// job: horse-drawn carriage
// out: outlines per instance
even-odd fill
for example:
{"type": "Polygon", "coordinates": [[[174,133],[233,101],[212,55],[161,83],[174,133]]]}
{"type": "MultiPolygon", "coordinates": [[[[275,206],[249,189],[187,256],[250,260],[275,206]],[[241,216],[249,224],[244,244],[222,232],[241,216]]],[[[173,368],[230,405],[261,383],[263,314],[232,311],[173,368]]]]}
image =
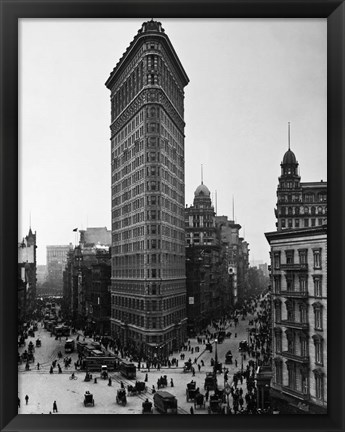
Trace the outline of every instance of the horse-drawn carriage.
{"type": "Polygon", "coordinates": [[[161,376],[157,381],[157,387],[158,389],[162,388],[167,387],[168,383],[167,380],[167,376],[165,375],[163,376],[161,376]]]}
{"type": "Polygon", "coordinates": [[[147,388],[145,382],[136,381],[135,385],[134,386],[130,385],[127,386],[128,395],[131,396],[137,395],[147,391],[147,388]]]}
{"type": "Polygon", "coordinates": [[[233,357],[232,352],[230,350],[226,353],[225,358],[225,364],[231,364],[233,363],[233,359],[232,361],[233,357]]]}
{"type": "Polygon", "coordinates": [[[38,339],[36,341],[36,347],[41,347],[41,341],[42,340],[38,339]]]}
{"type": "Polygon", "coordinates": [[[186,361],[183,368],[183,372],[188,372],[192,371],[192,363],[191,361],[187,361],[187,363],[186,361]]]}
{"type": "Polygon", "coordinates": [[[197,393],[194,398],[194,404],[195,410],[199,405],[199,408],[205,408],[205,396],[203,394],[199,393],[197,393]]]}
{"type": "Polygon", "coordinates": [[[210,372],[206,374],[206,376],[204,384],[204,389],[207,390],[212,391],[216,389],[217,387],[217,383],[216,378],[212,372],[210,372]]]}
{"type": "Polygon", "coordinates": [[[152,403],[147,398],[142,404],[142,414],[153,414],[152,403]]]}
{"type": "Polygon", "coordinates": [[[84,406],[90,405],[94,406],[94,401],[93,394],[89,393],[91,392],[86,391],[84,395],[84,406]]]}
{"type": "Polygon", "coordinates": [[[35,349],[34,345],[32,341],[30,341],[28,345],[28,349],[29,353],[32,352],[36,351],[35,350],[35,349]]]}
{"type": "Polygon", "coordinates": [[[124,407],[127,403],[126,393],[125,389],[122,388],[117,390],[116,401],[117,404],[122,404],[124,407]]]}
{"type": "Polygon", "coordinates": [[[196,389],[196,383],[192,380],[191,382],[187,384],[186,395],[186,401],[188,402],[192,400],[193,401],[196,395],[199,391],[200,390],[196,389]]]}
{"type": "Polygon", "coordinates": [[[220,414],[222,409],[222,402],[220,397],[216,394],[210,396],[210,400],[208,409],[208,413],[211,414],[220,414]]]}

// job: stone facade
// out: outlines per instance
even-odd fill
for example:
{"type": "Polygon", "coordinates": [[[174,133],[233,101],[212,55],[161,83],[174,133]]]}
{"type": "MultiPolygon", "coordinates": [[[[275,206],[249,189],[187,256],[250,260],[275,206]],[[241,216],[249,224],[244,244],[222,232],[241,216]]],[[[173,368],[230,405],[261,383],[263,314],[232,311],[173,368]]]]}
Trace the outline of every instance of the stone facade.
{"type": "Polygon", "coordinates": [[[277,222],[277,231],[265,234],[270,245],[271,251],[272,319],[273,376],[271,384],[271,393],[275,406],[283,413],[327,413],[327,186],[327,182],[301,183],[298,171],[298,165],[295,155],[290,149],[285,153],[281,167],[282,171],[277,191],[278,200],[276,212],[277,222]]]}
{"type": "Polygon", "coordinates": [[[194,334],[204,328],[209,322],[222,314],[225,308],[223,291],[224,286],[221,282],[221,268],[220,261],[221,251],[215,221],[215,212],[211,201],[209,189],[202,183],[195,191],[193,205],[185,208],[186,250],[186,273],[187,295],[187,304],[188,330],[190,335],[194,334]]]}
{"type": "Polygon", "coordinates": [[[278,231],[286,229],[294,229],[320,226],[327,222],[327,183],[322,181],[301,183],[301,178],[299,174],[299,165],[294,154],[289,148],[285,154],[281,166],[281,175],[279,178],[279,184],[277,190],[277,206],[275,213],[277,220],[276,226],[278,231]]]}
{"type": "Polygon", "coordinates": [[[37,268],[36,251],[37,247],[36,242],[36,231],[34,234],[30,227],[28,235],[18,244],[18,318],[19,326],[24,323],[26,319],[33,311],[35,307],[37,278],[36,275],[37,268]]]}
{"type": "Polygon", "coordinates": [[[144,23],[111,73],[105,85],[111,92],[111,161],[112,183],[112,272],[111,295],[111,332],[114,339],[131,350],[152,356],[165,356],[173,349],[178,347],[186,339],[184,217],[184,90],[189,80],[161,24],[152,20],[144,23]]]}
{"type": "Polygon", "coordinates": [[[69,251],[72,247],[71,243],[68,245],[47,245],[47,277],[46,279],[51,293],[57,295],[61,295],[63,290],[63,272],[67,262],[67,256],[69,251]]]}

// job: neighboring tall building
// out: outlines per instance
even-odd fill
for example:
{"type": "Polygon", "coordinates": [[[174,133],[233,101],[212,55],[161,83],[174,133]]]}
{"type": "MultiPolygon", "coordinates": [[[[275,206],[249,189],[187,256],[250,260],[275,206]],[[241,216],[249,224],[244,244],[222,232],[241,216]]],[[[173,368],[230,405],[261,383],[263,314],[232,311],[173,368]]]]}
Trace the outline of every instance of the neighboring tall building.
{"type": "Polygon", "coordinates": [[[318,182],[314,182],[300,183],[301,178],[299,174],[298,163],[294,154],[289,147],[288,151],[284,155],[281,165],[281,175],[279,178],[279,184],[277,190],[277,209],[274,211],[277,218],[276,226],[278,231],[295,228],[302,228],[321,226],[327,221],[327,183],[322,181],[318,182]]]}
{"type": "Polygon", "coordinates": [[[63,292],[64,301],[63,308],[64,316],[69,318],[75,326],[84,328],[86,332],[90,333],[105,334],[110,332],[110,295],[109,291],[110,283],[110,243],[111,237],[110,232],[105,228],[88,228],[85,230],[80,230],[80,238],[79,245],[69,250],[66,264],[63,276],[64,287],[63,292]]]}
{"type": "Polygon", "coordinates": [[[28,235],[24,238],[21,243],[18,243],[18,319],[19,325],[23,324],[27,317],[34,311],[36,296],[36,285],[37,281],[36,276],[37,263],[36,256],[36,232],[33,233],[30,226],[28,235]]]}
{"type": "Polygon", "coordinates": [[[220,316],[224,311],[226,307],[224,303],[223,286],[220,282],[220,248],[215,221],[215,211],[211,201],[209,189],[202,183],[197,188],[194,194],[193,206],[186,206],[185,211],[186,247],[186,273],[187,295],[187,306],[188,328],[189,336],[200,331],[213,319],[220,316]]]}
{"type": "Polygon", "coordinates": [[[297,164],[295,155],[289,148],[283,157],[282,175],[279,179],[278,191],[277,218],[277,231],[265,234],[271,249],[272,317],[272,328],[273,375],[271,386],[271,394],[274,405],[283,413],[327,413],[327,407],[327,198],[327,182],[300,183],[300,177],[297,173],[297,164]]]}
{"type": "Polygon", "coordinates": [[[223,251],[222,262],[227,266],[227,270],[231,279],[231,292],[229,292],[229,301],[233,305],[235,304],[245,296],[245,282],[249,264],[249,245],[239,234],[242,225],[236,223],[234,220],[228,220],[228,216],[216,216],[216,225],[219,232],[221,247],[223,251]]]}
{"type": "Polygon", "coordinates": [[[47,282],[49,290],[52,294],[61,295],[63,290],[63,272],[65,268],[67,261],[67,256],[70,249],[72,249],[72,245],[71,243],[68,245],[47,245],[47,282]]]}
{"type": "Polygon", "coordinates": [[[111,92],[111,163],[112,185],[112,283],[111,290],[112,302],[111,333],[127,348],[154,356],[167,355],[169,351],[180,346],[186,337],[186,313],[184,209],[184,89],[189,80],[168,37],[159,22],[152,20],[144,23],[106,81],[106,86],[111,92]]]}

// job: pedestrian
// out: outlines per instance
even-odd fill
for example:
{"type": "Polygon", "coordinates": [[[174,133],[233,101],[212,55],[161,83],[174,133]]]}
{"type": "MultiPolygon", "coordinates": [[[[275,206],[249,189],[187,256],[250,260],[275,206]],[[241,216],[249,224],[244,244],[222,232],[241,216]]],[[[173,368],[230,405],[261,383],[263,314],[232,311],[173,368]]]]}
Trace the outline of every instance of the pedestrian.
{"type": "Polygon", "coordinates": [[[18,408],[20,408],[20,398],[18,396],[18,408]]]}
{"type": "Polygon", "coordinates": [[[156,392],[155,387],[156,386],[152,385],[152,394],[154,394],[156,392]]]}
{"type": "Polygon", "coordinates": [[[111,377],[109,377],[108,386],[112,386],[112,382],[111,377]]]}
{"type": "Polygon", "coordinates": [[[195,370],[193,366],[192,368],[192,375],[194,378],[195,374],[195,370]]]}
{"type": "Polygon", "coordinates": [[[175,387],[174,386],[173,380],[172,377],[170,383],[171,387],[175,387]]]}
{"type": "Polygon", "coordinates": [[[126,388],[124,386],[124,384],[121,380],[120,384],[122,389],[126,388]]]}
{"type": "Polygon", "coordinates": [[[28,405],[29,396],[27,394],[25,397],[26,405],[28,405]]]}
{"type": "Polygon", "coordinates": [[[235,365],[236,369],[238,364],[237,359],[235,359],[235,365]]]}
{"type": "Polygon", "coordinates": [[[202,365],[198,364],[198,369],[200,373],[201,367],[201,366],[202,365]]]}
{"type": "Polygon", "coordinates": [[[58,412],[57,405],[56,401],[54,401],[53,406],[53,413],[56,412],[57,413],[58,412]]]}
{"type": "Polygon", "coordinates": [[[205,395],[205,401],[208,402],[209,396],[209,391],[207,388],[205,395]]]}
{"type": "Polygon", "coordinates": [[[190,408],[190,414],[193,415],[194,414],[194,410],[192,405],[190,408]]]}
{"type": "Polygon", "coordinates": [[[237,338],[237,333],[235,333],[234,337],[237,338]]]}
{"type": "Polygon", "coordinates": [[[37,370],[40,370],[40,363],[37,363],[37,370]]]}
{"type": "Polygon", "coordinates": [[[146,372],[145,378],[145,382],[148,382],[148,375],[146,372]]]}

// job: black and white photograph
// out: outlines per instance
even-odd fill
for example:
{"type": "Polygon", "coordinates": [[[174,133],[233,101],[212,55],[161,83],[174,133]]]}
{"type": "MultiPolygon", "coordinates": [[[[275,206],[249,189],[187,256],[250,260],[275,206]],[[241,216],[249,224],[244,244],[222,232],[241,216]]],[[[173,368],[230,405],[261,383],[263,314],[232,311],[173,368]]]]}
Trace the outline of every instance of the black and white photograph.
{"type": "Polygon", "coordinates": [[[18,144],[18,373],[18,414],[42,414],[257,415],[327,415],[327,18],[173,18],[149,17],[88,19],[23,18],[18,21],[18,144]]]}

